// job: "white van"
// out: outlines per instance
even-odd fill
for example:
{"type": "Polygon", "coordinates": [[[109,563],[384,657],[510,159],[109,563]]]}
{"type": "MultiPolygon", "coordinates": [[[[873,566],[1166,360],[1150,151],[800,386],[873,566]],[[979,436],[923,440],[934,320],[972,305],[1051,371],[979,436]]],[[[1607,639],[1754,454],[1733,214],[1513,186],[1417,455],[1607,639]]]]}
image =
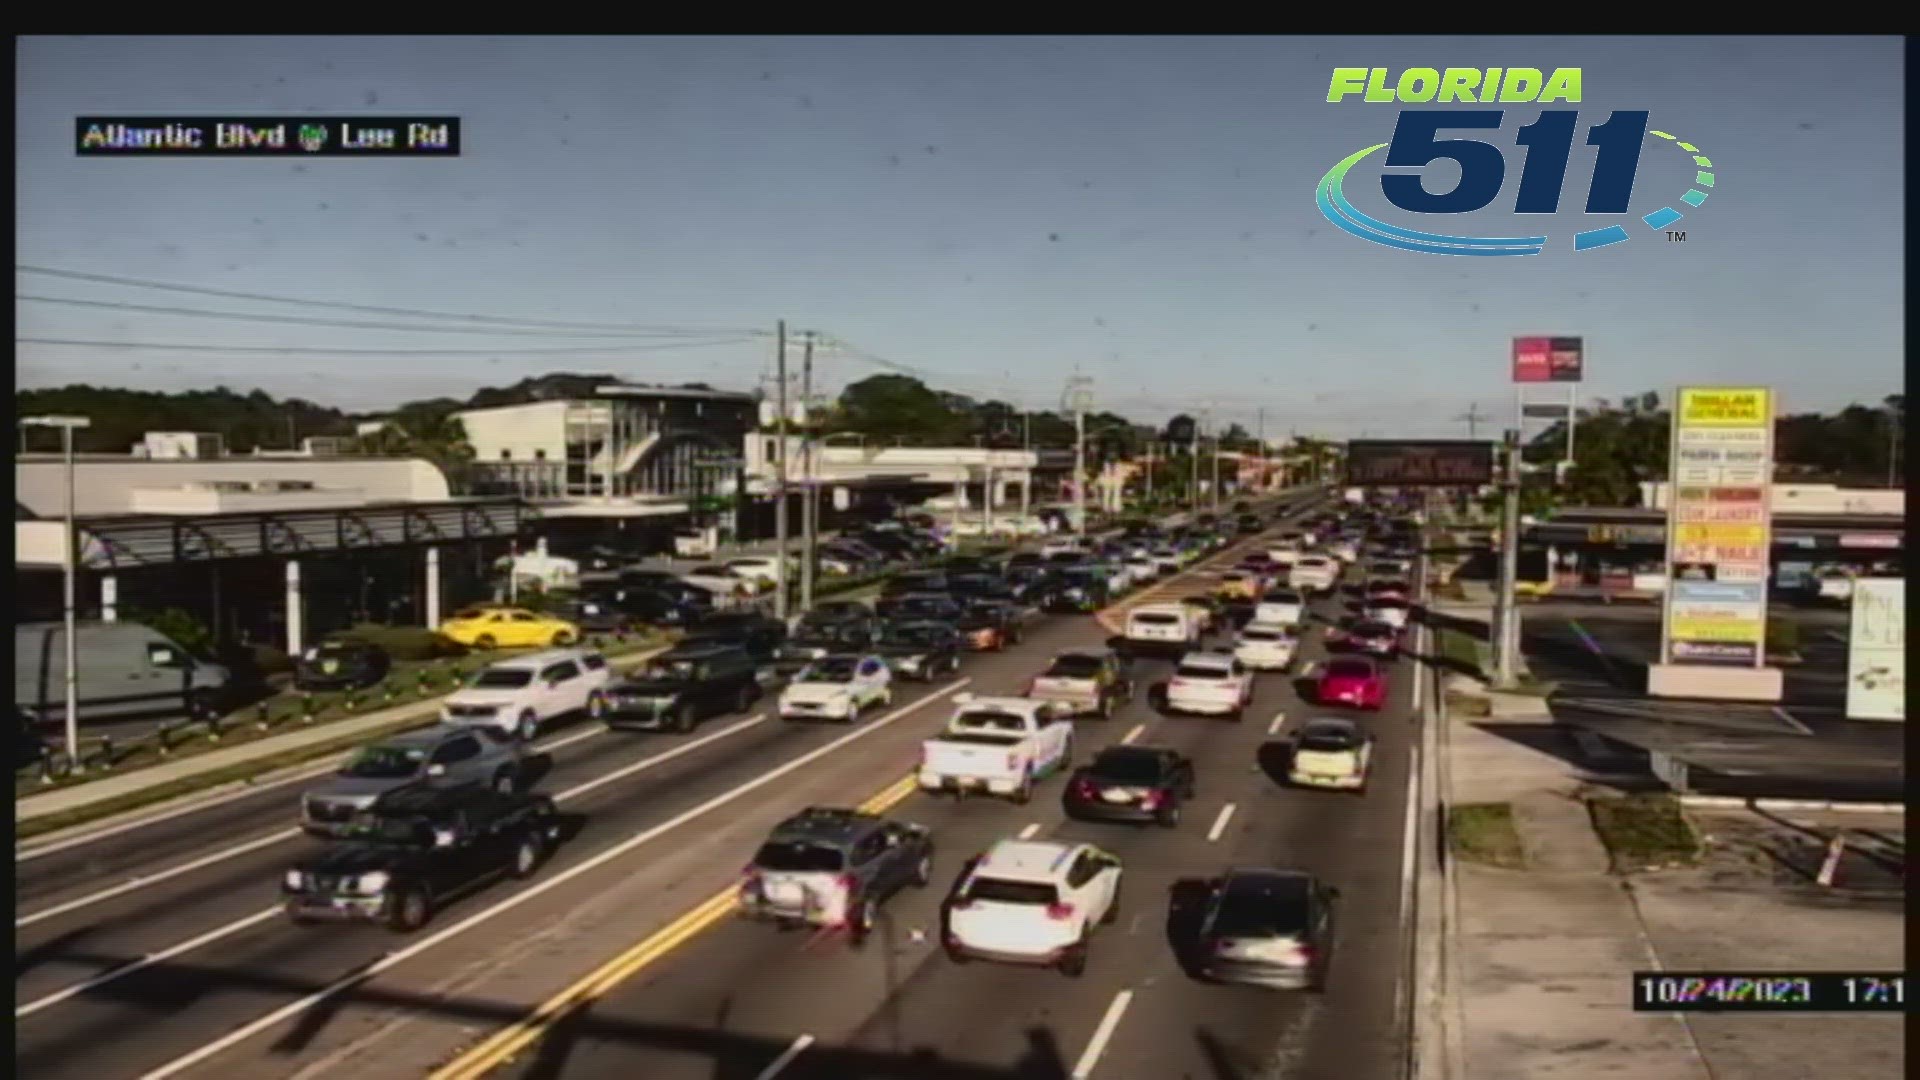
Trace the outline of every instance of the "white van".
{"type": "Polygon", "coordinates": [[[1127,617],[1124,633],[1125,642],[1131,652],[1163,652],[1177,656],[1192,650],[1201,641],[1202,629],[1198,613],[1184,603],[1143,605],[1132,610],[1127,617]]]}

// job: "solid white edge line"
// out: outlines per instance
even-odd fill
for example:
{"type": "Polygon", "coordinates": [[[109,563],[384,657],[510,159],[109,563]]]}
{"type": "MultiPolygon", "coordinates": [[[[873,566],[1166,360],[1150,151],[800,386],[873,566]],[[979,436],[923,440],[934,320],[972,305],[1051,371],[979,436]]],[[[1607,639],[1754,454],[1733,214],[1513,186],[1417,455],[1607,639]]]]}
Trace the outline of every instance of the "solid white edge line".
{"type": "Polygon", "coordinates": [[[1118,992],[1103,1016],[1085,1049],[1076,1063],[1070,1076],[1070,1080],[1088,1080],[1106,1047],[1111,1040],[1132,999],[1133,991],[1128,989],[1118,992]]]}
{"type": "Polygon", "coordinates": [[[1275,714],[1267,729],[1267,736],[1274,736],[1278,734],[1285,723],[1287,714],[1283,711],[1275,714]]]}
{"type": "Polygon", "coordinates": [[[1038,833],[1041,827],[1038,822],[1027,824],[1017,835],[1017,839],[1022,840],[1028,840],[1038,833]]]}
{"type": "Polygon", "coordinates": [[[1814,732],[1781,706],[1774,706],[1771,711],[1776,717],[1791,726],[1800,734],[1804,736],[1813,736],[1814,732]]]}
{"type": "Polygon", "coordinates": [[[756,1076],[755,1080],[772,1080],[812,1045],[816,1038],[810,1034],[802,1034],[795,1039],[793,1043],[756,1076]]]}
{"type": "Polygon", "coordinates": [[[1121,745],[1130,745],[1146,731],[1146,725],[1141,724],[1136,726],[1129,731],[1119,740],[1121,745]]]}
{"type": "Polygon", "coordinates": [[[147,954],[131,962],[102,972],[16,1008],[16,1020],[20,1019],[70,999],[97,987],[142,970],[279,915],[282,909],[277,905],[156,952],[147,954]]]}
{"type": "MultiPolygon", "coordinates": [[[[337,769],[343,756],[263,783],[253,784],[155,814],[36,846],[27,846],[16,850],[15,860],[17,864],[128,833],[143,828],[214,808],[230,802],[324,775],[337,769]]],[[[537,743],[531,748],[544,754],[608,732],[604,726],[597,726],[544,743],[537,743]]]]}
{"type": "Polygon", "coordinates": [[[1223,806],[1210,829],[1207,836],[1207,842],[1217,842],[1235,813],[1235,804],[1229,803],[1223,806]]]}
{"type": "Polygon", "coordinates": [[[139,1080],[159,1080],[176,1075],[253,1036],[330,999],[447,940],[607,864],[677,828],[765,786],[967,686],[972,678],[962,678],[878,719],[636,835],[518,893],[411,944],[388,953],[365,968],[262,1016],[195,1050],[142,1074],[139,1080]]]}
{"type": "MultiPolygon", "coordinates": [[[[301,830],[296,827],[270,834],[164,870],[137,876],[123,883],[17,918],[16,929],[102,902],[301,835],[301,830]]],[[[666,762],[687,753],[765,722],[769,718],[764,714],[756,714],[738,723],[676,746],[672,749],[643,759],[554,795],[555,802],[561,802],[666,762]]],[[[577,733],[559,742],[534,747],[541,753],[549,753],[554,749],[606,732],[605,727],[594,731],[577,733]]]]}

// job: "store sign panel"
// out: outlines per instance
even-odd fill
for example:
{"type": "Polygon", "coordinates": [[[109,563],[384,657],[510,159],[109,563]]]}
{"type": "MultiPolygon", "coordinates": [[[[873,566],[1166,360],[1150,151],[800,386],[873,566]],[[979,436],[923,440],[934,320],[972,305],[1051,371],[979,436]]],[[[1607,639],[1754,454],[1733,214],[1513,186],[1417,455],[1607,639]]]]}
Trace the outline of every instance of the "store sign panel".
{"type": "Polygon", "coordinates": [[[1846,715],[1854,719],[1905,720],[1904,578],[1860,578],[1853,581],[1852,614],[1849,643],[1846,715]]]}
{"type": "Polygon", "coordinates": [[[1758,666],[1764,663],[1766,591],[1771,546],[1769,497],[1774,404],[1768,388],[1682,388],[1678,394],[1672,430],[1667,571],[1669,586],[1663,602],[1663,663],[1758,666]]]}

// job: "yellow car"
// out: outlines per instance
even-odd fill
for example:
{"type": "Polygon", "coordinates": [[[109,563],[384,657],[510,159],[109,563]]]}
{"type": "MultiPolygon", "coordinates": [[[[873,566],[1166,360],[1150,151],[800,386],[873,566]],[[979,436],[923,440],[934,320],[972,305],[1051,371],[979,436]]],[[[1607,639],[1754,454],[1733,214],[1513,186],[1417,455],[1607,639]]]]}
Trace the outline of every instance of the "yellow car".
{"type": "Polygon", "coordinates": [[[481,606],[458,611],[439,627],[439,632],[460,644],[484,650],[503,647],[566,646],[578,641],[581,635],[579,626],[565,620],[519,608],[503,606],[481,606]]]}
{"type": "Polygon", "coordinates": [[[1224,600],[1244,599],[1251,600],[1258,596],[1261,590],[1261,581],[1250,573],[1235,570],[1224,574],[1214,594],[1224,600]]]}

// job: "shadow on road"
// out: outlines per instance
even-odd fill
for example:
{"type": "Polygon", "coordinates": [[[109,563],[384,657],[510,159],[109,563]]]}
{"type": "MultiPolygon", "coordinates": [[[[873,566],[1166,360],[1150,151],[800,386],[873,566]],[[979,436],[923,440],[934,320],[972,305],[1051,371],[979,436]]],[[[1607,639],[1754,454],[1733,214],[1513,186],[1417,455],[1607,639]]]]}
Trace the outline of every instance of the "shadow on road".
{"type": "Polygon", "coordinates": [[[1189,978],[1200,979],[1199,969],[1201,960],[1199,944],[1206,906],[1212,890],[1212,882],[1201,878],[1185,878],[1175,882],[1168,890],[1168,912],[1164,925],[1166,943],[1182,970],[1189,978]]]}
{"type": "Polygon", "coordinates": [[[1276,786],[1288,787],[1288,775],[1293,752],[1292,740],[1280,739],[1263,742],[1256,752],[1256,760],[1259,768],[1263,775],[1276,786]]]}

